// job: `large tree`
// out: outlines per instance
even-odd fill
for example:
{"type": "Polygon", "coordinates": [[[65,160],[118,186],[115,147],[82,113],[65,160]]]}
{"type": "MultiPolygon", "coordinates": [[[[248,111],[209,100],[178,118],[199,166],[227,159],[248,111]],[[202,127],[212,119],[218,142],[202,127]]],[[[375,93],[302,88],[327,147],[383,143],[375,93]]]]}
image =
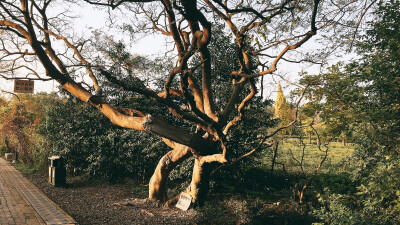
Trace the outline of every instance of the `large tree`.
{"type": "MultiPolygon", "coordinates": [[[[242,119],[245,107],[256,94],[256,78],[269,75],[276,71],[279,62],[283,60],[296,63],[323,61],[329,52],[344,42],[325,42],[324,51],[310,46],[302,51],[297,50],[321,30],[318,40],[347,40],[352,42],[356,36],[349,35],[349,29],[358,29],[362,26],[361,19],[376,0],[332,1],[311,0],[245,1],[193,0],[172,1],[168,0],[87,0],[83,1],[29,0],[0,0],[1,64],[1,77],[8,79],[18,78],[22,74],[28,74],[29,79],[52,79],[58,82],[63,89],[83,101],[93,105],[118,126],[152,133],[161,137],[173,149],[161,158],[149,184],[149,199],[163,202],[167,200],[166,191],[166,182],[169,172],[180,163],[191,156],[195,158],[192,180],[186,192],[193,196],[193,203],[200,203],[207,189],[211,163],[227,164],[227,155],[232,152],[227,135],[242,119]],[[84,4],[84,2],[117,11],[109,11],[110,25],[118,22],[118,15],[123,17],[125,31],[136,33],[155,32],[166,36],[170,41],[170,50],[174,51],[174,66],[165,74],[161,74],[164,84],[162,92],[152,89],[153,85],[140,80],[141,76],[131,72],[135,65],[116,49],[115,55],[120,61],[120,68],[116,69],[114,58],[95,51],[93,40],[74,36],[74,29],[69,20],[73,18],[68,10],[63,11],[62,7],[68,4],[84,4]],[[215,88],[213,61],[219,61],[210,54],[209,44],[214,34],[216,24],[224,24],[223,31],[229,34],[236,48],[234,57],[238,64],[237,68],[225,66],[232,71],[224,71],[232,86],[227,99],[217,99],[213,96],[215,88]],[[129,93],[142,95],[167,108],[169,112],[195,127],[182,126],[159,119],[145,111],[127,107],[122,108],[108,102],[102,94],[102,84],[129,93]],[[198,56],[200,61],[194,64],[193,56],[198,56]],[[105,78],[107,82],[98,83],[99,78],[105,78]],[[126,77],[130,77],[135,82],[126,82],[126,77]]],[[[231,160],[234,162],[252,154],[273,134],[265,134],[258,146],[239,158],[231,160]]]]}

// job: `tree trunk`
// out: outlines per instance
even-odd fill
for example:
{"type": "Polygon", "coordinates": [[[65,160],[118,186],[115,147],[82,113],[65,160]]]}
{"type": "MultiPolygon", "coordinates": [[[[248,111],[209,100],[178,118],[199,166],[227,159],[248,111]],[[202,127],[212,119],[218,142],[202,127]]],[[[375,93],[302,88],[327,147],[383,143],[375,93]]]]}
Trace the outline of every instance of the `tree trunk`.
{"type": "Polygon", "coordinates": [[[175,148],[166,154],[161,158],[149,183],[149,199],[155,201],[163,203],[167,201],[167,182],[169,173],[178,165],[186,159],[191,156],[191,152],[189,148],[184,146],[179,145],[175,148]]]}
{"type": "Polygon", "coordinates": [[[300,191],[301,190],[298,191],[299,199],[299,203],[303,203],[304,193],[305,189],[304,188],[300,191]]]}
{"type": "MultiPolygon", "coordinates": [[[[192,180],[188,188],[183,192],[191,195],[193,207],[202,206],[204,205],[209,188],[211,169],[212,163],[202,163],[197,159],[195,159],[195,163],[193,169],[192,180]]],[[[176,205],[179,200],[181,194],[179,194],[172,198],[165,203],[164,207],[170,208],[176,205]]]]}
{"type": "Polygon", "coordinates": [[[270,172],[271,176],[273,175],[275,163],[278,151],[279,142],[278,141],[275,147],[272,161],[271,170],[270,172]]]}
{"type": "Polygon", "coordinates": [[[210,177],[211,169],[211,163],[202,163],[197,159],[195,159],[195,163],[193,169],[192,180],[189,187],[188,188],[187,192],[192,196],[192,201],[195,207],[198,206],[202,206],[206,199],[206,196],[209,190],[210,177]]]}

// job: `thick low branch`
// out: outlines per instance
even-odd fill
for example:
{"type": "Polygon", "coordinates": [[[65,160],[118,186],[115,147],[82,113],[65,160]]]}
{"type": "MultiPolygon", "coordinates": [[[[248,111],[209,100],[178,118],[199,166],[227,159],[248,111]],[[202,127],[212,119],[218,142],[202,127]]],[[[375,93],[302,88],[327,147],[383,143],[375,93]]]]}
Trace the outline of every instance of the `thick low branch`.
{"type": "Polygon", "coordinates": [[[225,154],[215,154],[211,155],[205,156],[200,156],[199,158],[200,164],[207,163],[218,162],[222,164],[226,163],[227,161],[224,155],[225,154]]]}
{"type": "Polygon", "coordinates": [[[159,136],[166,138],[172,141],[176,142],[194,149],[199,152],[202,148],[208,148],[208,143],[200,135],[193,133],[181,128],[176,127],[169,124],[150,115],[147,115],[143,124],[144,129],[159,136]]]}
{"type": "MultiPolygon", "coordinates": [[[[203,130],[208,131],[209,125],[208,123],[192,114],[185,112],[177,105],[170,100],[165,98],[160,97],[158,94],[153,91],[149,89],[145,89],[131,85],[129,85],[125,83],[113,76],[105,70],[101,70],[102,74],[107,78],[107,80],[116,85],[124,90],[129,91],[135,92],[154,99],[158,102],[168,107],[169,110],[173,113],[179,117],[195,123],[203,129],[203,130]]],[[[160,95],[163,96],[163,94],[160,95]]]]}
{"type": "MultiPolygon", "coordinates": [[[[224,168],[230,167],[234,165],[244,159],[248,157],[258,151],[263,146],[265,139],[263,139],[263,140],[259,142],[258,146],[245,154],[233,160],[229,163],[228,164],[224,164],[216,168],[211,174],[211,176],[213,176],[220,170],[224,168]]],[[[272,142],[266,144],[266,148],[273,146],[274,143],[272,142]]]]}

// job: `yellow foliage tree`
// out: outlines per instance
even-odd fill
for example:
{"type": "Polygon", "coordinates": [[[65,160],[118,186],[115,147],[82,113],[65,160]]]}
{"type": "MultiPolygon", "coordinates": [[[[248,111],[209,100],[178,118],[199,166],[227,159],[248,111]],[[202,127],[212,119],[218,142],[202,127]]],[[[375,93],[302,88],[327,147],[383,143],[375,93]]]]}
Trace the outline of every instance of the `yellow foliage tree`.
{"type": "Polygon", "coordinates": [[[281,120],[281,124],[284,125],[288,124],[290,121],[290,104],[287,102],[282,90],[281,84],[279,84],[278,87],[278,92],[277,97],[275,103],[275,111],[274,113],[275,117],[280,119],[281,120]]]}

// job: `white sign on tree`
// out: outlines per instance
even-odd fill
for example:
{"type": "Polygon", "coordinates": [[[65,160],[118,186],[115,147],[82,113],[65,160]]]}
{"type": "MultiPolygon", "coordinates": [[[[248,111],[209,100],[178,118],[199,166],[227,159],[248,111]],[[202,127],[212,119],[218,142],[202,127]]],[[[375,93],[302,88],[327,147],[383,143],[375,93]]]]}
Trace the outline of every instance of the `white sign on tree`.
{"type": "Polygon", "coordinates": [[[185,193],[181,193],[180,198],[177,204],[176,203],[176,207],[184,211],[188,210],[192,202],[192,196],[189,194],[185,193]]]}

